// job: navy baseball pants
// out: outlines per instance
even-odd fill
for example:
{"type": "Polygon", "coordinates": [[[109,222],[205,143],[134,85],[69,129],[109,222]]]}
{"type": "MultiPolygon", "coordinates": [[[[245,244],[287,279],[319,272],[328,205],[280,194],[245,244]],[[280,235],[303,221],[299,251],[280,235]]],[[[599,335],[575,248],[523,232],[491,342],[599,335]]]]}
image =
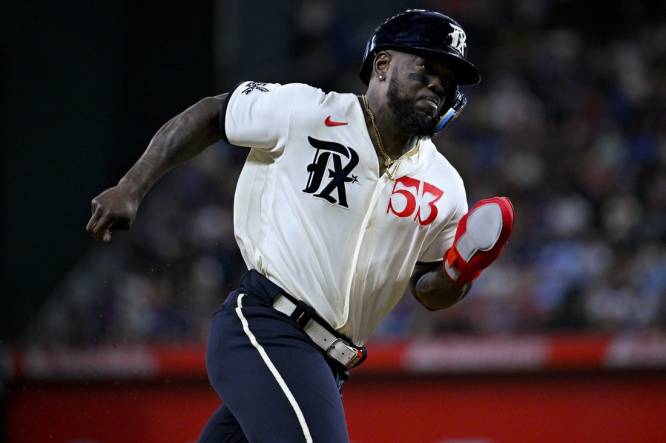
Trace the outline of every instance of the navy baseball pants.
{"type": "Polygon", "coordinates": [[[321,443],[343,443],[349,441],[340,392],[341,387],[348,374],[346,368],[325,356],[295,321],[272,307],[272,300],[282,290],[256,271],[250,271],[242,277],[240,288],[232,292],[214,315],[211,325],[206,357],[206,365],[210,383],[224,403],[210,418],[200,437],[200,443],[282,443],[312,442],[321,443]]]}

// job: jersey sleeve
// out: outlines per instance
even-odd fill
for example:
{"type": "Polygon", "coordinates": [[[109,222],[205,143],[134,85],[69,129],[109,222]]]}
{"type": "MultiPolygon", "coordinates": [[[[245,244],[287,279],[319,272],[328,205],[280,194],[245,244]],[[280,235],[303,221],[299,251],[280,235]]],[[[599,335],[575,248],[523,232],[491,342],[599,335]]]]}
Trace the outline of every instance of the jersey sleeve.
{"type": "Polygon", "coordinates": [[[220,114],[220,125],[224,140],[230,144],[268,150],[273,149],[286,139],[289,131],[289,125],[292,105],[299,89],[293,85],[247,81],[237,86],[234,91],[229,94],[220,114]]]}
{"type": "Polygon", "coordinates": [[[454,240],[457,227],[460,220],[468,210],[465,193],[463,188],[462,194],[456,203],[449,216],[443,224],[442,228],[431,242],[431,243],[424,248],[417,261],[426,263],[431,262],[442,261],[443,255],[452,245],[454,240]]]}

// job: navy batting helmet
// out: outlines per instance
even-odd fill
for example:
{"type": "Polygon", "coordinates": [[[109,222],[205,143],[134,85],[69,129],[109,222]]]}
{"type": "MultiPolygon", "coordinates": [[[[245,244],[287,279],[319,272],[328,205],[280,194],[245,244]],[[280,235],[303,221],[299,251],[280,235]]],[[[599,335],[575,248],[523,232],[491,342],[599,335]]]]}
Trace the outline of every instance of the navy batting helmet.
{"type": "Polygon", "coordinates": [[[361,79],[367,86],[371,76],[374,55],[379,51],[385,49],[395,49],[400,51],[421,54],[432,55],[450,60],[455,74],[455,80],[457,84],[477,84],[481,79],[476,67],[466,59],[466,34],[458,22],[443,14],[426,10],[414,9],[404,11],[388,19],[376,29],[373,35],[366,44],[360,74],[361,79]]]}

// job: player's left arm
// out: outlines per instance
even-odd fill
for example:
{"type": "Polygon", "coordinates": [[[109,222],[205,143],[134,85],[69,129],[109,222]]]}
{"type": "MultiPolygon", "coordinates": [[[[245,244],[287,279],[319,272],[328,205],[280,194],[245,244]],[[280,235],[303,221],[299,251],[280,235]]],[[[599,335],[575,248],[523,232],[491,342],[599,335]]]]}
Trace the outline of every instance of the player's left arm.
{"type": "Polygon", "coordinates": [[[458,284],[447,277],[442,268],[442,262],[436,262],[432,263],[417,263],[410,279],[410,285],[413,296],[426,308],[431,311],[448,308],[463,298],[471,287],[471,283],[463,284],[458,284]]]}
{"type": "Polygon", "coordinates": [[[463,298],[469,290],[473,281],[486,268],[498,258],[507,242],[513,228],[514,210],[511,201],[506,197],[494,197],[478,201],[459,221],[453,244],[444,254],[443,263],[435,263],[417,264],[410,280],[412,292],[416,299],[429,310],[435,310],[447,308],[463,298]]]}

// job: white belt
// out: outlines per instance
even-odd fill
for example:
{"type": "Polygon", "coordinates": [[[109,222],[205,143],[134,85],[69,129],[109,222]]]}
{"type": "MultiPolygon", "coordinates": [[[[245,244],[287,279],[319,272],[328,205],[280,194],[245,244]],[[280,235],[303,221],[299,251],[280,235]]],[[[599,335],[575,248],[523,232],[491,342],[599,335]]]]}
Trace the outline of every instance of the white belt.
{"type": "MultiPolygon", "coordinates": [[[[353,367],[364,355],[363,350],[349,344],[343,339],[336,336],[319,323],[315,318],[311,318],[303,327],[304,331],[311,339],[316,344],[329,356],[343,365],[348,368],[353,367]]],[[[285,296],[281,294],[274,299],[273,308],[290,317],[297,307],[297,305],[285,296]]]]}

